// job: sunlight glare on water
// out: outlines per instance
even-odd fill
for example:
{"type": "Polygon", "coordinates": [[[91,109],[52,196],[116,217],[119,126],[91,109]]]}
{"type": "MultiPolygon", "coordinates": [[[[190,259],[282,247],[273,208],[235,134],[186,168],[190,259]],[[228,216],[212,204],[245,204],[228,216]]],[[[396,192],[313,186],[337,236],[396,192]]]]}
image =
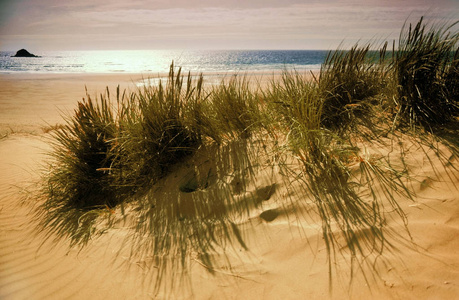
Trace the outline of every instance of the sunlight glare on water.
{"type": "Polygon", "coordinates": [[[26,72],[47,73],[131,73],[154,74],[168,72],[171,63],[181,67],[187,72],[234,72],[279,70],[287,68],[294,68],[300,70],[318,70],[326,55],[326,51],[306,50],[247,50],[241,51],[233,50],[229,51],[221,50],[192,51],[178,50],[167,51],[163,50],[137,50],[121,51],[67,51],[63,52],[51,51],[40,53],[33,53],[39,56],[34,58],[12,57],[16,52],[6,51],[0,51],[0,73],[26,72]]]}

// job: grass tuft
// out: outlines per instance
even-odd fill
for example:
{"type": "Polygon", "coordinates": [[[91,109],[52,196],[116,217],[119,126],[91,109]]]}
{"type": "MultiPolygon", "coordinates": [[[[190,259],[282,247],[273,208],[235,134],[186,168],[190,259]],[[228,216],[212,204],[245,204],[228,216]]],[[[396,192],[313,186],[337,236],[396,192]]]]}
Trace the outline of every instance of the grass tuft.
{"type": "Polygon", "coordinates": [[[259,122],[260,117],[259,104],[256,96],[247,77],[242,77],[233,76],[226,83],[223,79],[220,85],[214,86],[211,92],[211,104],[210,111],[213,116],[215,125],[219,129],[220,133],[233,139],[239,137],[244,138],[248,138],[255,129],[259,122]]]}
{"type": "Polygon", "coordinates": [[[102,95],[99,101],[95,101],[87,94],[87,98],[80,102],[73,116],[67,119],[66,125],[57,128],[51,133],[54,140],[51,158],[45,178],[44,193],[47,199],[40,207],[39,212],[42,217],[42,226],[51,228],[66,237],[70,237],[72,243],[87,242],[92,233],[94,218],[101,210],[114,207],[125,199],[118,197],[117,189],[112,184],[113,178],[109,170],[116,159],[111,152],[112,147],[117,135],[117,125],[108,100],[102,95]]]}
{"type": "Polygon", "coordinates": [[[403,28],[400,35],[398,47],[393,60],[393,67],[398,86],[398,116],[403,123],[413,127],[420,125],[429,130],[436,126],[445,124],[457,117],[459,110],[457,93],[458,73],[458,51],[459,33],[450,32],[459,24],[458,22],[448,25],[433,26],[427,27],[422,18],[415,26],[409,25],[408,29],[403,28]]]}
{"type": "Polygon", "coordinates": [[[203,100],[202,87],[202,76],[194,83],[189,73],[185,83],[180,69],[176,72],[172,63],[166,84],[160,81],[157,86],[147,85],[139,88],[136,92],[131,94],[129,100],[123,102],[120,117],[121,136],[118,140],[118,146],[116,150],[120,158],[120,166],[123,170],[123,176],[127,184],[138,188],[146,185],[153,184],[169,172],[170,168],[192,154],[198,148],[202,142],[203,135],[201,122],[193,117],[201,115],[199,103],[203,100]]]}
{"type": "Polygon", "coordinates": [[[381,92],[385,84],[383,66],[382,62],[386,54],[386,43],[379,51],[372,51],[370,44],[362,47],[356,45],[347,51],[342,50],[330,51],[321,68],[318,85],[323,102],[323,113],[322,124],[326,127],[334,130],[341,129],[346,130],[356,117],[364,115],[369,108],[372,99],[381,92]]]}

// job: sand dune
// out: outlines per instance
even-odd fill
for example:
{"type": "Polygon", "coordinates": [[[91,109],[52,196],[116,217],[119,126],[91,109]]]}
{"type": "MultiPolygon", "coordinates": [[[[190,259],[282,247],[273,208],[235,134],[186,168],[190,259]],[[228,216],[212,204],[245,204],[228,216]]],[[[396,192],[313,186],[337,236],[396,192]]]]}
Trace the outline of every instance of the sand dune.
{"type": "MultiPolygon", "coordinates": [[[[400,218],[393,212],[387,212],[386,241],[390,244],[381,255],[370,254],[359,269],[358,264],[351,265],[348,251],[342,249],[332,261],[331,270],[319,220],[310,201],[305,194],[278,171],[260,166],[240,185],[237,180],[232,181],[231,195],[237,200],[250,202],[247,213],[238,218],[235,223],[247,249],[241,243],[233,242],[213,254],[214,264],[210,267],[197,258],[191,260],[189,272],[182,281],[179,273],[167,278],[174,289],[153,292],[151,276],[156,270],[154,259],[146,255],[129,257],[131,247],[120,247],[130,233],[129,221],[123,221],[100,237],[90,242],[83,250],[69,249],[67,240],[46,239],[36,230],[38,222],[34,219],[33,210],[41,199],[34,197],[42,165],[50,148],[45,127],[62,122],[59,110],[74,110],[75,103],[84,96],[84,85],[91,94],[104,92],[105,85],[129,87],[142,76],[124,75],[109,76],[57,75],[8,75],[0,75],[0,128],[2,136],[0,140],[0,299],[193,299],[459,299],[459,175],[457,158],[449,155],[447,147],[441,148],[447,156],[440,160],[432,150],[404,140],[407,165],[412,176],[409,186],[415,194],[412,200],[400,196],[396,198],[407,219],[409,234],[400,218]]],[[[166,179],[164,186],[178,186],[191,180],[186,165],[177,169],[176,175],[166,179]]],[[[368,145],[369,152],[383,153],[387,150],[368,145]]],[[[174,192],[183,200],[190,195],[175,188],[174,192]]],[[[211,193],[215,186],[210,185],[201,192],[211,193]]],[[[260,152],[256,155],[261,160],[270,158],[260,152]]],[[[182,206],[183,213],[190,212],[190,207],[182,206]]],[[[219,207],[211,207],[213,214],[219,207]]]]}

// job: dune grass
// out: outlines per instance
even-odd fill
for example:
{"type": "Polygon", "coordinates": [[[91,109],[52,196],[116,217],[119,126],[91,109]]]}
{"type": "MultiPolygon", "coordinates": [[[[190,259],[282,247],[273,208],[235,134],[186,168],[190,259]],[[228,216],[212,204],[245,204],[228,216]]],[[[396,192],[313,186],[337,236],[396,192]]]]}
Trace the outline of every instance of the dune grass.
{"type": "Polygon", "coordinates": [[[246,76],[240,77],[232,76],[228,81],[212,88],[210,101],[211,105],[209,108],[212,113],[217,129],[220,134],[232,139],[239,137],[247,139],[259,124],[260,113],[256,95],[251,87],[252,85],[246,76]]]}
{"type": "Polygon", "coordinates": [[[458,26],[458,22],[448,25],[433,25],[429,26],[421,19],[414,27],[410,24],[407,30],[402,29],[399,40],[398,48],[394,56],[392,66],[397,83],[398,98],[397,96],[398,114],[401,121],[411,127],[422,126],[430,131],[433,126],[441,125],[447,123],[457,116],[459,110],[457,92],[459,37],[459,32],[450,31],[458,26]]]}
{"type": "Polygon", "coordinates": [[[349,51],[338,50],[330,52],[322,65],[318,82],[320,93],[323,100],[323,112],[322,125],[335,130],[340,129],[345,131],[360,117],[366,113],[371,105],[373,100],[381,93],[386,83],[384,72],[385,65],[383,62],[386,55],[387,43],[378,51],[372,50],[369,44],[362,47],[358,45],[353,46],[349,51]]]}
{"type": "MultiPolygon", "coordinates": [[[[280,80],[273,80],[265,89],[253,84],[248,77],[233,77],[210,88],[204,88],[204,77],[185,76],[172,63],[167,80],[156,85],[146,85],[131,92],[117,92],[116,101],[112,101],[108,92],[95,100],[88,95],[63,127],[57,128],[52,135],[54,147],[43,181],[42,193],[44,200],[37,213],[43,229],[59,238],[69,238],[71,246],[84,246],[93,237],[111,227],[119,212],[122,218],[132,215],[137,222],[131,226],[133,253],[143,259],[152,258],[159,269],[155,287],[159,286],[174,256],[177,262],[173,267],[186,268],[192,259],[197,259],[211,271],[213,267],[213,253],[230,245],[246,246],[235,220],[247,217],[259,203],[255,196],[241,197],[247,183],[254,180],[260,170],[279,168],[285,174],[293,174],[291,181],[301,182],[303,195],[314,202],[314,212],[321,220],[323,238],[331,258],[346,249],[352,258],[367,257],[368,253],[379,255],[389,246],[385,226],[387,212],[394,214],[406,225],[406,216],[395,199],[399,196],[410,199],[414,194],[409,184],[409,174],[403,163],[403,147],[398,151],[403,165],[393,165],[390,155],[375,155],[373,146],[390,147],[401,142],[399,129],[421,126],[426,129],[447,125],[458,117],[458,34],[451,31],[456,25],[426,28],[421,19],[416,26],[402,29],[399,47],[388,54],[386,42],[378,49],[372,45],[354,46],[349,51],[339,50],[330,52],[323,65],[319,76],[311,78],[294,71],[285,71],[280,80]],[[287,164],[287,160],[296,162],[294,168],[287,164]],[[262,161],[269,161],[271,165],[262,167],[262,161]]],[[[415,137],[424,134],[416,131],[411,134],[415,137]]]]}
{"type": "MultiPolygon", "coordinates": [[[[272,121],[281,132],[277,134],[288,137],[287,155],[293,156],[301,167],[299,171],[291,169],[286,165],[280,166],[283,171],[302,183],[302,193],[312,200],[315,206],[314,212],[322,222],[322,236],[330,256],[329,265],[331,274],[334,261],[339,253],[347,249],[352,257],[363,257],[373,254],[379,255],[390,244],[386,238],[386,231],[384,225],[386,221],[384,203],[390,203],[390,210],[396,213],[402,223],[406,225],[406,216],[395,200],[397,196],[411,199],[412,193],[404,182],[403,170],[393,168],[388,157],[369,155],[366,148],[372,144],[381,142],[378,136],[361,134],[369,125],[368,121],[361,125],[350,118],[345,106],[350,104],[348,98],[340,98],[334,85],[329,93],[324,93],[324,86],[303,76],[296,72],[285,72],[279,82],[273,82],[265,97],[272,115],[276,116],[272,121]],[[340,120],[347,130],[328,125],[328,115],[325,111],[325,106],[329,104],[331,95],[335,96],[334,101],[342,100],[340,113],[333,116],[340,120]],[[359,173],[354,172],[358,167],[359,173]]],[[[372,120],[378,119],[369,110],[361,112],[358,118],[372,120]]],[[[367,97],[374,97],[375,92],[365,93],[358,102],[371,101],[367,97]]],[[[329,79],[332,75],[322,73],[323,78],[329,79]]],[[[326,72],[337,73],[331,66],[326,72]]],[[[341,64],[343,59],[341,56],[336,56],[341,64]]],[[[333,108],[338,111],[338,105],[333,108]]]]}
{"type": "Polygon", "coordinates": [[[113,162],[113,157],[110,152],[113,141],[117,134],[117,129],[114,116],[108,102],[105,98],[95,102],[88,94],[86,99],[79,103],[73,116],[68,118],[66,125],[58,128],[52,133],[54,140],[53,144],[54,150],[52,154],[54,159],[48,167],[44,189],[49,200],[42,205],[40,211],[43,226],[51,228],[61,235],[66,236],[71,235],[72,245],[76,243],[86,243],[93,232],[93,226],[98,215],[90,212],[109,207],[113,207],[121,202],[116,190],[111,183],[111,174],[107,172],[113,162]]]}
{"type": "Polygon", "coordinates": [[[127,184],[137,189],[153,183],[168,174],[170,167],[192,154],[202,142],[203,135],[202,126],[195,117],[199,112],[198,104],[202,99],[202,77],[195,83],[189,74],[185,82],[180,69],[176,72],[172,63],[166,84],[160,81],[158,86],[149,86],[141,87],[135,92],[130,94],[128,100],[118,103],[121,108],[119,122],[121,133],[117,141],[117,146],[115,150],[119,158],[120,167],[127,184]]]}

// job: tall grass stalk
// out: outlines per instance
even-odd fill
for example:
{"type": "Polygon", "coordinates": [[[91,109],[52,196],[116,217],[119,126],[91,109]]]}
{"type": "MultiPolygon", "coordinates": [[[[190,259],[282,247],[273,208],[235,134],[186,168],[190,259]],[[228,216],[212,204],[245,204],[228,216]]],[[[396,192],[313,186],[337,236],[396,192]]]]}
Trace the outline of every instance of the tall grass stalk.
{"type": "Polygon", "coordinates": [[[226,83],[223,79],[220,85],[214,86],[211,92],[211,103],[210,112],[213,116],[215,125],[218,126],[218,130],[224,135],[232,139],[239,137],[248,138],[260,123],[260,116],[259,105],[256,94],[252,89],[250,82],[246,76],[241,77],[233,76],[226,83]]]}
{"type": "Polygon", "coordinates": [[[52,135],[54,148],[45,178],[44,192],[46,200],[39,209],[43,227],[53,229],[59,234],[70,238],[71,244],[80,243],[85,244],[93,233],[95,221],[99,210],[113,207],[124,200],[119,194],[116,188],[113,184],[114,178],[109,171],[117,159],[112,155],[111,150],[118,133],[115,117],[110,106],[110,102],[106,96],[101,95],[99,99],[94,101],[88,94],[86,99],[80,102],[72,117],[67,118],[67,124],[57,129],[52,135]]]}
{"type": "Polygon", "coordinates": [[[400,176],[400,171],[392,168],[388,158],[375,159],[364,155],[361,144],[357,143],[359,135],[354,133],[344,136],[323,126],[325,100],[321,96],[320,82],[310,81],[296,72],[284,72],[281,82],[273,82],[265,97],[269,104],[272,114],[277,116],[278,127],[288,139],[289,145],[288,149],[302,167],[300,173],[290,170],[283,170],[289,174],[296,174],[292,177],[302,181],[305,194],[310,195],[316,207],[315,211],[322,221],[322,233],[330,258],[330,269],[333,263],[333,255],[337,254],[337,249],[348,249],[352,258],[360,256],[365,257],[371,253],[379,255],[388,244],[384,230],[385,216],[384,201],[390,203],[390,209],[396,212],[405,224],[407,218],[394,198],[398,195],[410,198],[411,194],[400,176]],[[352,175],[351,167],[355,168],[356,162],[360,168],[359,176],[352,175]]]}
{"type": "Polygon", "coordinates": [[[362,46],[357,45],[353,46],[350,50],[346,51],[342,50],[330,51],[322,65],[318,82],[321,96],[323,99],[323,113],[322,124],[328,128],[336,130],[340,129],[344,131],[359,117],[365,117],[375,96],[379,95],[385,85],[384,78],[384,66],[383,62],[386,55],[386,50],[387,44],[383,45],[380,51],[371,50],[371,45],[362,46]]]}
{"type": "Polygon", "coordinates": [[[152,184],[167,174],[171,167],[192,154],[202,142],[202,126],[195,117],[200,112],[198,104],[203,100],[202,81],[202,76],[195,83],[189,73],[185,83],[180,67],[176,73],[172,63],[166,84],[160,81],[157,86],[147,85],[139,88],[136,92],[131,94],[129,100],[123,102],[120,117],[120,126],[123,130],[118,142],[116,151],[120,157],[120,165],[124,170],[124,176],[127,184],[139,188],[152,184]]]}
{"type": "Polygon", "coordinates": [[[459,33],[452,31],[458,22],[448,25],[427,26],[422,19],[414,26],[410,24],[408,28],[403,28],[400,35],[398,48],[395,52],[393,67],[398,85],[398,117],[402,123],[407,124],[411,127],[420,125],[429,130],[433,127],[447,123],[457,116],[459,111],[457,92],[457,77],[459,33]]]}

